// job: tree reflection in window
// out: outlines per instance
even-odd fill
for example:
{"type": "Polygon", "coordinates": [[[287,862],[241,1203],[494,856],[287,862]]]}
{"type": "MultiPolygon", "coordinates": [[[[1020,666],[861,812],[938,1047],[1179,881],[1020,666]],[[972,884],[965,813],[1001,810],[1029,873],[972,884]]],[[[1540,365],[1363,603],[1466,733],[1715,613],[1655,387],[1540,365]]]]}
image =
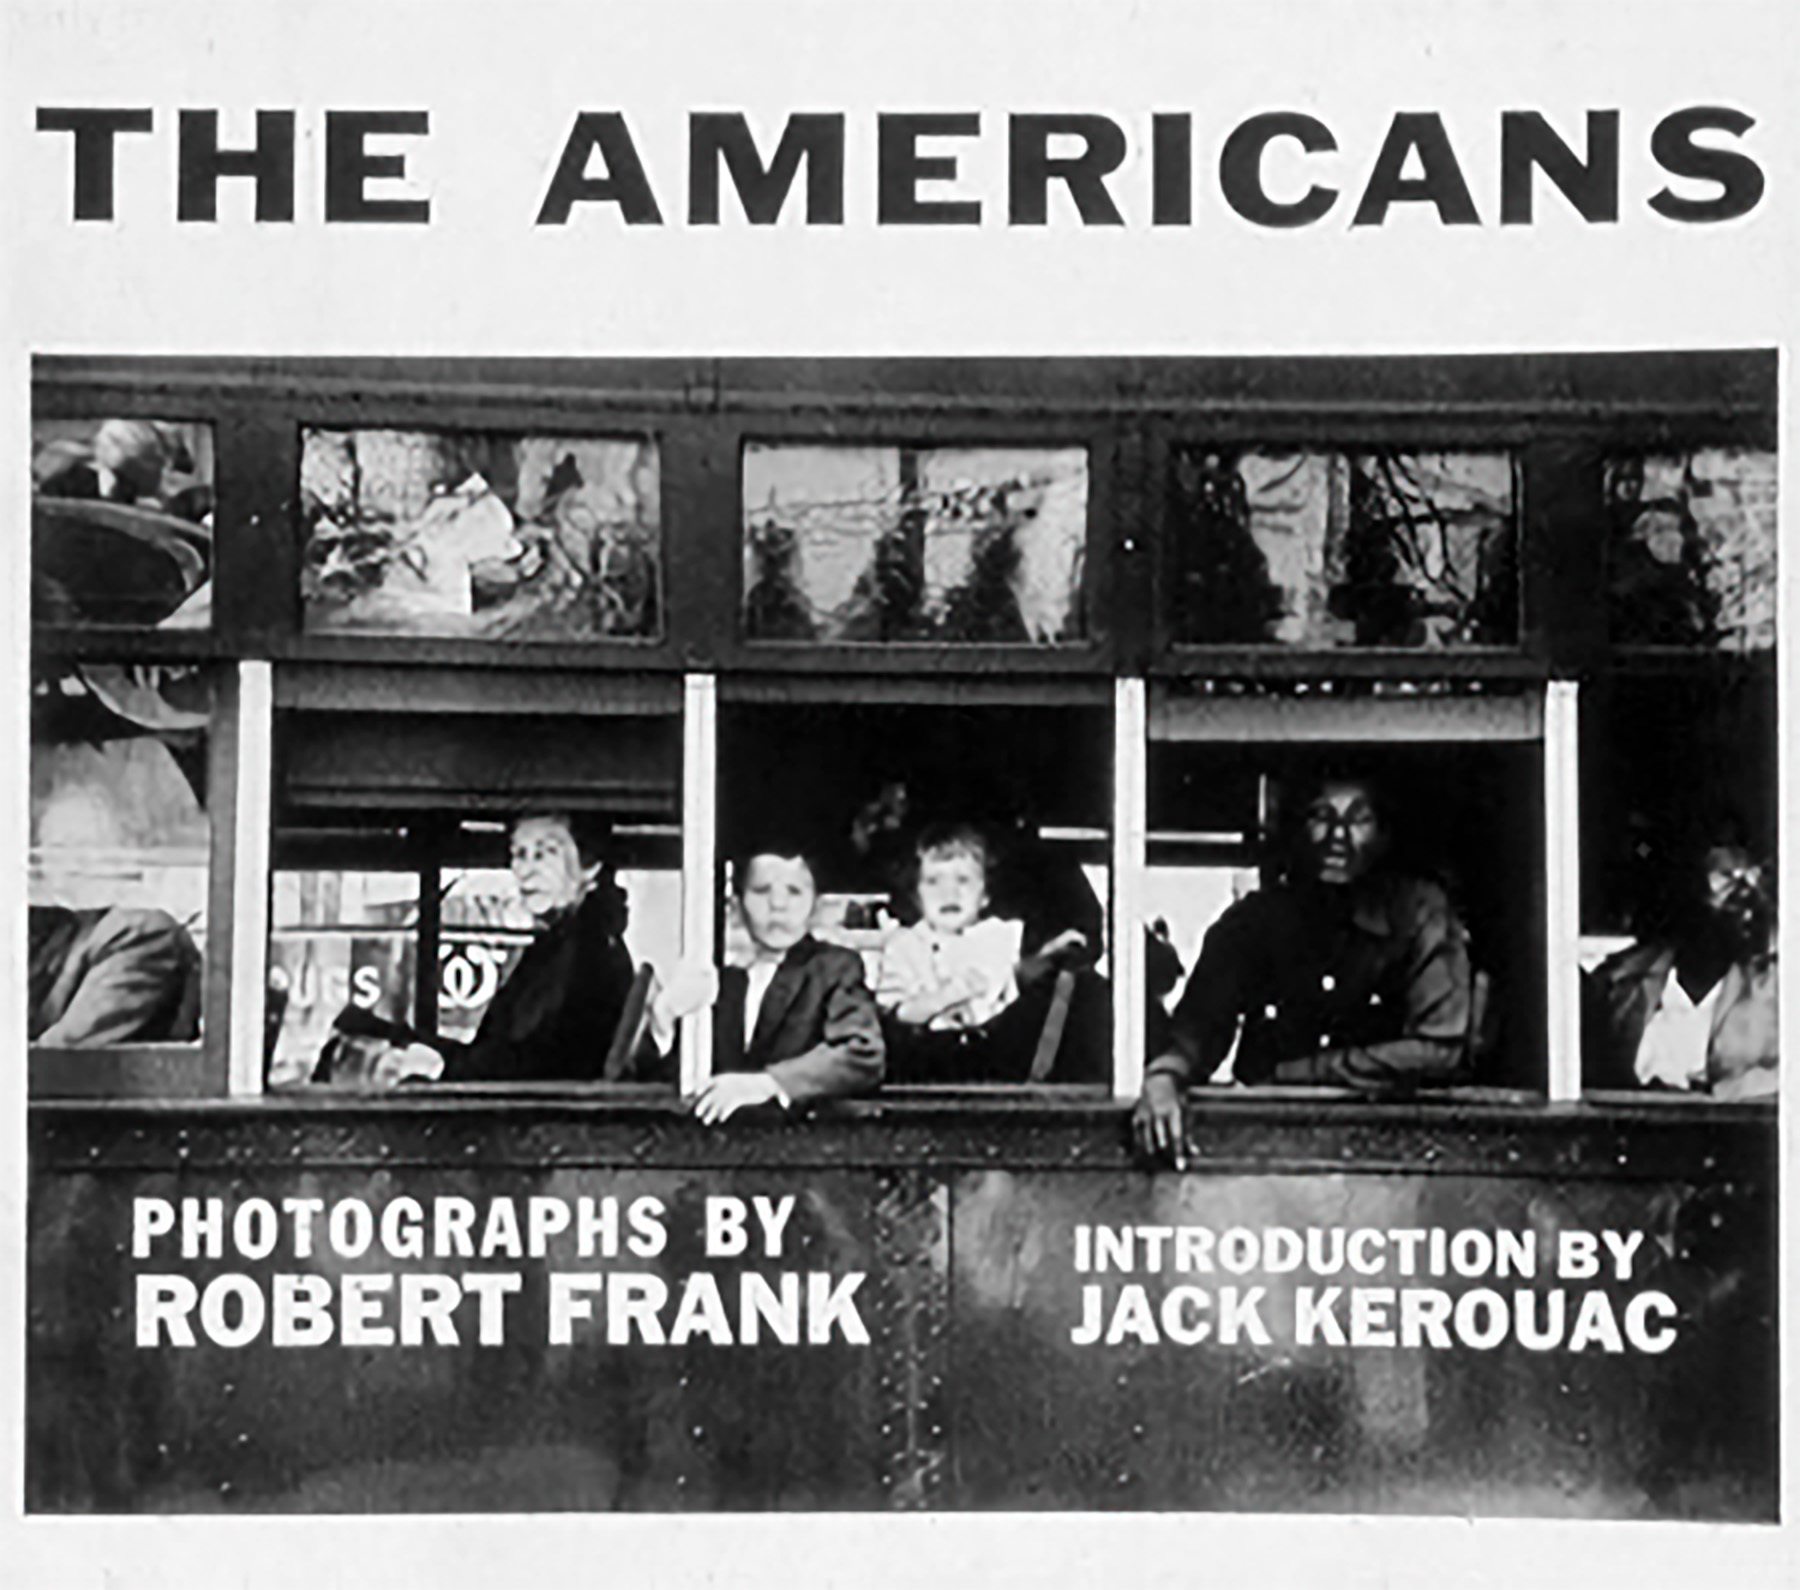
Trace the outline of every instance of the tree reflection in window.
{"type": "Polygon", "coordinates": [[[1174,559],[1174,622],[1178,640],[1191,645],[1270,644],[1315,648],[1368,646],[1443,649],[1513,644],[1518,630],[1517,519],[1512,459],[1504,453],[1347,453],[1188,447],[1176,449],[1170,474],[1169,513],[1174,559]]]}
{"type": "Polygon", "coordinates": [[[842,643],[896,642],[1058,644],[1083,636],[1081,593],[1087,518],[1087,455],[1080,449],[930,449],[841,446],[779,446],[750,443],[743,458],[744,629],[749,640],[842,643]]]}
{"type": "Polygon", "coordinates": [[[1615,644],[1709,648],[1749,652],[1772,650],[1775,638],[1777,456],[1772,450],[1704,449],[1682,454],[1642,454],[1610,459],[1604,480],[1609,518],[1608,603],[1610,637],[1615,644]]]}

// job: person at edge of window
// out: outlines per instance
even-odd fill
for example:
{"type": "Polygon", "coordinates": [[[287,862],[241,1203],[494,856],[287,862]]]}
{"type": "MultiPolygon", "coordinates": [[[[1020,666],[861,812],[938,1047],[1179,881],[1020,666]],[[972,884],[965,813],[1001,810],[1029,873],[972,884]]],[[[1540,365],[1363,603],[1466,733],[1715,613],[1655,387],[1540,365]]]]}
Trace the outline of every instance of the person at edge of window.
{"type": "Polygon", "coordinates": [[[1711,831],[1685,867],[1685,892],[1666,931],[1650,934],[1606,960],[1584,982],[1584,1047],[1590,1085],[1601,1087],[1655,1087],[1706,1092],[1723,1101],[1774,1096],[1778,1090],[1778,971],[1776,955],[1776,908],[1768,872],[1736,831],[1711,831]]]}
{"type": "Polygon", "coordinates": [[[205,725],[205,681],[186,668],[83,664],[35,675],[31,699],[31,897],[28,914],[28,1040],[47,1047],[88,1047],[141,1042],[191,1042],[199,1036],[202,970],[200,953],[184,921],[153,899],[169,885],[156,883],[172,853],[205,842],[206,818],[176,746],[191,752],[195,731],[205,725]]]}
{"type": "Polygon", "coordinates": [[[1469,1066],[1474,987],[1465,929],[1442,887],[1386,865],[1389,834],[1372,784],[1365,778],[1332,774],[1318,780],[1302,807],[1289,875],[1234,902],[1207,932],[1187,987],[1168,1022],[1162,1051],[1151,1060],[1133,1119],[1134,1137],[1144,1153],[1185,1165],[1183,1094],[1191,1082],[1209,1078],[1238,1041],[1233,1073],[1239,1082],[1337,1085],[1379,1095],[1463,1081],[1469,1066]]]}
{"type": "Polygon", "coordinates": [[[817,899],[816,866],[805,848],[773,840],[747,849],[733,866],[734,893],[754,952],[748,966],[717,969],[707,964],[683,964],[651,995],[649,1030],[639,1052],[639,1071],[665,1063],[672,1050],[676,1022],[707,1005],[715,1005],[713,1077],[693,1102],[694,1113],[707,1125],[723,1122],[741,1110],[772,1104],[789,1111],[822,1099],[870,1092],[881,1082],[886,1054],[876,1006],[865,981],[862,957],[852,950],[819,942],[810,932],[817,899]]]}
{"type": "Polygon", "coordinates": [[[29,910],[28,1041],[47,1046],[87,1047],[132,1042],[179,1042],[197,1039],[201,974],[199,953],[187,931],[165,910],[113,908],[78,910],[56,905],[32,905],[29,910]]]}
{"type": "Polygon", "coordinates": [[[1078,859],[1066,849],[1045,842],[1031,791],[1014,786],[1000,796],[1000,820],[996,827],[991,909],[994,916],[1016,918],[1023,923],[1022,952],[1053,971],[1067,968],[1086,972],[1095,966],[1104,951],[1104,910],[1078,859]]]}
{"type": "Polygon", "coordinates": [[[350,1007],[340,1014],[313,1081],[327,1081],[354,1068],[357,1040],[374,1040],[378,1052],[367,1076],[376,1086],[415,1079],[446,1081],[581,1081],[598,1079],[630,993],[635,968],[622,940],[628,908],[606,856],[611,830],[605,819],[582,813],[534,812],[519,816],[511,828],[511,871],[539,931],[486,1008],[472,1041],[423,1040],[410,1030],[350,1007]]]}

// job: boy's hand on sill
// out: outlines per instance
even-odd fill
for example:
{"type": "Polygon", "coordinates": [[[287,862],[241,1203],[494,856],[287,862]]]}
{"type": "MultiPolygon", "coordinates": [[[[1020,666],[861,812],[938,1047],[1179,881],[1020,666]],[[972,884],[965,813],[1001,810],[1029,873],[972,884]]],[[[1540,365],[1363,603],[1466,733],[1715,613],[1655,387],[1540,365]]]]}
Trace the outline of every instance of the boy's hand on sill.
{"type": "Polygon", "coordinates": [[[715,1077],[696,1097],[693,1108],[698,1119],[709,1125],[722,1123],[738,1111],[774,1101],[786,1103],[786,1098],[773,1078],[767,1072],[738,1072],[715,1077]]]}

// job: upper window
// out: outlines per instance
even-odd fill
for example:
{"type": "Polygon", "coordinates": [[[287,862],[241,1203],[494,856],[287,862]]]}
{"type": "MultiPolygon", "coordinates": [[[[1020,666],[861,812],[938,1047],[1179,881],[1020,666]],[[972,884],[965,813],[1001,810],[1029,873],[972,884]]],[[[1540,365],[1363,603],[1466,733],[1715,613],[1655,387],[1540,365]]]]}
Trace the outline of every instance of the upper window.
{"type": "Polygon", "coordinates": [[[214,460],[212,427],[204,424],[132,418],[33,421],[32,616],[35,623],[201,630],[210,628],[213,548],[214,460]]]}
{"type": "Polygon", "coordinates": [[[1280,645],[1300,648],[1387,647],[1439,649],[1510,646],[1518,640],[1518,521],[1514,463],[1507,453],[1277,451],[1189,446],[1176,449],[1169,479],[1169,527],[1173,565],[1175,639],[1187,645],[1280,645]]]}
{"type": "Polygon", "coordinates": [[[1055,645],[1081,641],[1085,635],[1082,593],[1089,485],[1085,448],[933,448],[746,444],[742,479],[743,629],[749,640],[831,643],[905,642],[1055,645]]]}
{"type": "Polygon", "coordinates": [[[659,451],[652,438],[514,437],[472,432],[308,429],[302,435],[301,494],[307,538],[303,583],[305,626],[309,632],[461,637],[533,642],[657,639],[664,631],[659,451]]]}
{"type": "Polygon", "coordinates": [[[1714,448],[1616,457],[1608,462],[1605,481],[1609,520],[1607,602],[1611,638],[1615,644],[1689,647],[1741,652],[1771,651],[1775,644],[1777,456],[1772,449],[1714,448]]]}

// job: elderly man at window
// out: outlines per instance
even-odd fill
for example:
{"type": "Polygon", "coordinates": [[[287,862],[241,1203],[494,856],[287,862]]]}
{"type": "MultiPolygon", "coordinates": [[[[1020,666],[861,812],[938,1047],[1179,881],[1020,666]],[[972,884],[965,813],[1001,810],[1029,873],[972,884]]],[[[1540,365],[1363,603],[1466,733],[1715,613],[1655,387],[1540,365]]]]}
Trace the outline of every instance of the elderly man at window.
{"type": "Polygon", "coordinates": [[[1689,868],[1682,908],[1667,931],[1648,936],[1603,962],[1584,986],[1584,1054],[1591,1082],[1601,1087],[1638,1085],[1709,1093],[1720,1100],[1773,1097],[1778,1090],[1778,981],[1775,904],[1768,871],[1739,838],[1722,834],[1698,850],[1689,868]]]}

